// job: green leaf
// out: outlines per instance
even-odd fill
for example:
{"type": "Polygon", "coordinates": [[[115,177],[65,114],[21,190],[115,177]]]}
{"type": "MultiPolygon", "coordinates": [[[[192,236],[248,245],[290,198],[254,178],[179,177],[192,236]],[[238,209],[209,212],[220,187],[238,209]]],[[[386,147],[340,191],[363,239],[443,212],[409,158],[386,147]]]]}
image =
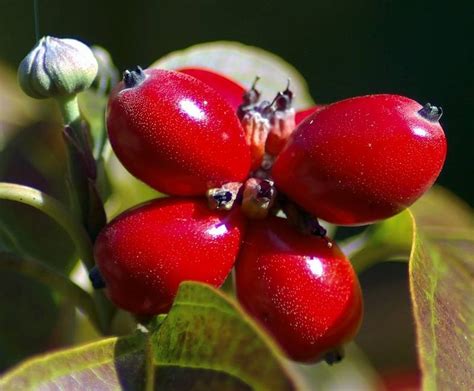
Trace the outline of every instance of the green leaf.
{"type": "Polygon", "coordinates": [[[295,381],[291,379],[289,369],[283,360],[280,351],[274,344],[255,324],[252,320],[239,309],[238,305],[219,291],[201,284],[185,283],[182,287],[168,316],[159,329],[151,338],[152,347],[152,362],[156,369],[155,384],[157,389],[186,389],[199,385],[204,390],[206,385],[214,385],[209,389],[237,389],[286,390],[295,388],[295,381]]]}
{"type": "MultiPolygon", "coordinates": [[[[409,260],[410,255],[414,241],[414,231],[412,217],[408,209],[395,216],[368,227],[362,234],[350,238],[341,244],[342,249],[350,258],[356,270],[360,272],[376,263],[391,260],[409,260]]],[[[412,206],[410,208],[411,213],[415,216],[418,228],[424,233],[431,232],[435,233],[442,231],[444,235],[457,235],[457,231],[474,226],[474,214],[468,205],[447,190],[439,186],[435,186],[412,206]]]]}
{"type": "MultiPolygon", "coordinates": [[[[47,348],[60,347],[70,342],[70,331],[58,328],[61,318],[68,316],[61,308],[63,302],[58,300],[50,287],[37,281],[33,277],[22,275],[17,271],[10,270],[0,272],[0,372],[17,363],[24,358],[43,351],[47,348]]],[[[74,249],[71,241],[61,228],[53,221],[36,210],[25,205],[20,205],[10,202],[0,201],[0,249],[4,251],[45,260],[54,270],[68,272],[75,258],[74,249]],[[41,232],[41,239],[37,236],[41,232]]],[[[74,317],[73,310],[70,317],[74,317]]]]}
{"type": "MultiPolygon", "coordinates": [[[[0,231],[4,232],[0,236],[0,242],[8,249],[14,248],[19,255],[27,255],[42,260],[63,273],[71,270],[77,259],[73,243],[61,227],[41,212],[33,208],[15,202],[0,200],[0,231]],[[41,240],[38,240],[38,233],[41,233],[41,240]]],[[[27,152],[22,152],[20,146],[26,147],[26,140],[17,140],[5,150],[6,155],[0,154],[0,167],[4,168],[4,174],[0,173],[0,182],[6,178],[16,183],[28,182],[37,188],[46,189],[49,194],[57,194],[54,190],[52,182],[61,181],[61,186],[64,187],[64,171],[54,173],[51,178],[45,178],[33,167],[28,165],[22,155],[27,152]]],[[[33,128],[31,133],[38,131],[37,137],[41,137],[41,131],[33,128]]],[[[55,164],[64,165],[64,161],[56,161],[55,164]]],[[[45,145],[38,149],[46,149],[45,145]]],[[[29,139],[28,144],[34,142],[29,139]]],[[[40,153],[47,153],[44,150],[40,153]]]]}
{"type": "Polygon", "coordinates": [[[145,357],[143,353],[146,345],[146,337],[142,334],[137,334],[131,337],[105,339],[97,342],[28,360],[13,370],[5,374],[0,381],[0,389],[5,391],[47,389],[68,389],[75,388],[93,390],[114,390],[123,389],[138,390],[143,389],[145,369],[145,357]]]}
{"type": "MultiPolygon", "coordinates": [[[[1,355],[4,359],[1,366],[11,365],[22,356],[15,349],[16,354],[10,354],[12,347],[22,346],[23,333],[19,333],[19,329],[32,335],[30,326],[32,322],[40,330],[45,330],[41,335],[44,346],[41,350],[41,344],[34,345],[33,352],[44,350],[45,346],[58,347],[71,341],[74,316],[74,305],[66,301],[77,299],[77,290],[66,289],[70,286],[65,284],[69,268],[64,272],[58,267],[53,267],[42,259],[31,256],[25,252],[16,237],[7,230],[7,235],[3,234],[4,242],[1,247],[7,252],[14,253],[26,253],[16,258],[16,262],[10,261],[14,258],[3,260],[1,266],[15,272],[14,277],[9,273],[1,273],[2,287],[5,291],[0,297],[3,310],[0,314],[0,319],[2,323],[2,332],[8,342],[1,345],[1,355]],[[31,321],[29,314],[32,308],[39,308],[44,305],[48,306],[49,312],[44,310],[45,316],[37,316],[31,321]],[[23,307],[28,310],[24,312],[17,311],[18,300],[12,298],[19,290],[23,294],[23,307]],[[57,301],[54,292],[45,284],[51,285],[66,295],[66,300],[57,301]],[[24,276],[34,277],[46,285],[39,285],[24,276]],[[41,328],[42,323],[48,323],[50,327],[41,328]],[[53,320],[57,322],[53,328],[49,323],[53,320]],[[68,327],[63,327],[66,322],[68,327]]],[[[67,231],[74,242],[82,260],[93,265],[92,246],[82,226],[76,222],[62,204],[50,196],[36,189],[15,184],[5,183],[0,183],[0,196],[2,200],[14,201],[34,207],[37,212],[41,212],[57,221],[55,223],[67,231]]],[[[101,324],[105,329],[108,320],[110,301],[103,302],[100,294],[96,291],[94,295],[97,305],[101,307],[101,324]]],[[[38,242],[38,231],[34,236],[38,242]]],[[[31,347],[25,353],[31,353],[31,347]]]]}
{"type": "MultiPolygon", "coordinates": [[[[71,329],[62,328],[63,321],[75,319],[74,309],[64,308],[64,300],[59,300],[49,287],[15,271],[1,271],[0,276],[0,372],[25,358],[43,351],[48,348],[57,348],[71,342],[71,329]]],[[[9,101],[12,96],[4,85],[0,74],[0,83],[2,91],[0,114],[0,157],[0,181],[7,178],[18,183],[28,183],[51,192],[60,198],[63,194],[64,154],[60,131],[55,125],[37,122],[41,113],[38,109],[42,107],[45,116],[52,113],[43,105],[36,105],[35,101],[23,106],[24,95],[17,100],[9,101]],[[5,123],[3,119],[8,120],[9,114],[16,114],[12,122],[5,123]]],[[[73,243],[63,229],[47,216],[28,206],[0,200],[0,250],[39,259],[60,272],[69,273],[77,259],[73,243]]]]}
{"type": "Polygon", "coordinates": [[[37,189],[31,187],[20,185],[14,183],[0,182],[0,200],[5,201],[13,201],[19,204],[25,204],[34,208],[35,211],[40,212],[41,217],[48,216],[55,221],[56,224],[64,229],[69,235],[70,239],[74,242],[77,251],[84,264],[91,268],[94,266],[92,243],[90,241],[85,230],[64,206],[64,205],[53,197],[37,189]]]}
{"type": "Polygon", "coordinates": [[[472,211],[462,202],[445,190],[437,189],[413,207],[415,234],[409,267],[410,285],[416,328],[420,366],[423,374],[423,389],[428,390],[470,390],[474,389],[474,267],[474,225],[472,221],[472,211]]]}
{"type": "Polygon", "coordinates": [[[59,322],[60,308],[53,294],[52,290],[33,279],[11,271],[2,271],[0,283],[0,304],[1,308],[0,315],[0,371],[4,371],[8,367],[33,354],[37,354],[48,347],[57,347],[63,342],[62,338],[51,339],[55,330],[55,325],[59,322]]]}
{"type": "Polygon", "coordinates": [[[410,252],[413,234],[412,219],[408,210],[383,221],[370,227],[361,234],[348,240],[341,245],[344,252],[350,259],[355,270],[359,273],[373,265],[379,262],[395,259],[399,260],[402,259],[408,260],[410,252]]]}
{"type": "Polygon", "coordinates": [[[68,389],[79,385],[81,389],[94,389],[113,390],[120,389],[175,390],[179,389],[208,390],[288,390],[300,388],[302,384],[300,379],[290,368],[275,345],[238,306],[235,302],[219,291],[204,284],[186,282],[182,284],[168,317],[158,316],[151,325],[148,333],[137,332],[134,336],[108,339],[76,348],[32,359],[9,372],[0,381],[0,389],[7,391],[20,389],[57,388],[68,389]]]}
{"type": "Polygon", "coordinates": [[[32,278],[46,286],[51,288],[57,293],[68,299],[74,305],[88,315],[89,319],[96,325],[97,329],[101,329],[101,322],[92,297],[85,291],[77,285],[72,282],[67,276],[62,274],[40,261],[27,257],[20,257],[11,253],[0,251],[0,269],[2,272],[7,271],[13,271],[17,272],[23,276],[32,278]]]}
{"type": "Polygon", "coordinates": [[[418,355],[423,377],[423,389],[428,390],[441,390],[474,389],[474,378],[472,370],[474,366],[474,238],[473,212],[469,206],[448,191],[440,187],[434,187],[407,211],[371,227],[363,234],[348,241],[343,248],[350,256],[356,269],[361,270],[375,263],[394,258],[404,258],[408,251],[410,288],[418,343],[418,355]]]}
{"type": "Polygon", "coordinates": [[[312,106],[314,102],[309,94],[307,85],[303,77],[294,67],[278,56],[274,54],[259,48],[229,41],[218,41],[195,45],[183,50],[173,52],[153,63],[150,67],[158,67],[166,69],[175,69],[193,66],[213,69],[239,82],[244,86],[250,87],[257,74],[261,78],[258,84],[258,89],[262,91],[262,99],[272,101],[276,93],[286,88],[287,78],[291,79],[291,88],[295,95],[294,103],[296,110],[312,106]]]}
{"type": "Polygon", "coordinates": [[[416,219],[417,225],[425,232],[431,232],[438,231],[445,228],[449,231],[460,229],[472,229],[474,226],[474,214],[472,209],[467,204],[452,193],[445,189],[439,186],[435,186],[410,208],[416,219]]]}
{"type": "Polygon", "coordinates": [[[81,115],[85,118],[89,125],[91,137],[92,137],[93,153],[96,160],[100,157],[107,137],[105,121],[105,114],[107,102],[107,96],[93,90],[89,89],[78,95],[78,99],[81,111],[81,115]]]}

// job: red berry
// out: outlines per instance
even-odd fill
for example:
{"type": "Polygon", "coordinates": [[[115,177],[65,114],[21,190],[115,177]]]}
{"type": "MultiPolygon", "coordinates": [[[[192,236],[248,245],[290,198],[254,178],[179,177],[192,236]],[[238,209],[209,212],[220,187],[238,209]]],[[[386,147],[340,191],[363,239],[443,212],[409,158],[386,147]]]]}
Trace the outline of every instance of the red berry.
{"type": "Polygon", "coordinates": [[[178,195],[203,195],[209,187],[217,187],[227,182],[242,181],[247,177],[250,166],[250,152],[244,138],[243,130],[234,111],[217,92],[200,81],[190,76],[178,72],[155,69],[144,70],[139,69],[124,74],[124,81],[115,88],[110,97],[108,107],[107,127],[111,144],[119,159],[131,173],[149,185],[164,193],[178,195]]]}
{"type": "Polygon", "coordinates": [[[317,105],[306,109],[296,112],[295,119],[296,125],[299,125],[301,122],[312,114],[320,111],[328,105],[317,105]]]}
{"type": "Polygon", "coordinates": [[[409,98],[393,95],[373,95],[348,99],[329,105],[325,109],[310,116],[298,126],[285,148],[277,158],[272,171],[276,187],[309,212],[329,222],[342,225],[357,225],[369,223],[395,215],[410,205],[432,186],[442,168],[446,154],[446,142],[444,133],[438,121],[441,110],[428,104],[424,107],[409,98]]]}
{"type": "Polygon", "coordinates": [[[215,90],[231,105],[235,112],[242,103],[242,98],[245,92],[245,88],[236,82],[215,71],[202,68],[182,68],[177,70],[191,76],[203,82],[215,90]]]}
{"type": "Polygon", "coordinates": [[[108,296],[119,307],[137,314],[156,314],[167,311],[170,307],[181,282],[187,280],[199,281],[219,287],[231,270],[240,247],[245,221],[239,209],[226,213],[209,210],[205,200],[165,198],[152,201],[127,211],[117,217],[102,230],[97,239],[94,249],[95,258],[106,287],[108,296]]]}
{"type": "Polygon", "coordinates": [[[362,298],[359,283],[350,263],[336,245],[329,247],[325,238],[301,235],[282,218],[273,217],[263,221],[254,222],[249,228],[236,265],[236,282],[238,299],[247,310],[252,315],[272,334],[291,358],[298,361],[310,362],[320,359],[324,354],[337,348],[352,339],[358,330],[362,317],[362,298]]]}

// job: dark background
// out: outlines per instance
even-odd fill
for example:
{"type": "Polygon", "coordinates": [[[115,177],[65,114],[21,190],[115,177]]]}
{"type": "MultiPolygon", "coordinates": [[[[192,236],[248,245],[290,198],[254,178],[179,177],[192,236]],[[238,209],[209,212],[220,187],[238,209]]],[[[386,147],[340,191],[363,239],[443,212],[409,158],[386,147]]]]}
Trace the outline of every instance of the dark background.
{"type": "MultiPolygon", "coordinates": [[[[474,198],[474,159],[471,151],[474,144],[474,82],[473,70],[474,6],[472,1],[447,2],[443,0],[422,1],[404,0],[363,0],[251,1],[171,0],[113,1],[84,0],[75,2],[59,0],[38,0],[40,34],[79,38],[91,44],[98,44],[108,48],[120,70],[138,64],[147,65],[168,52],[202,42],[216,40],[236,40],[275,52],[299,69],[308,82],[314,99],[318,102],[330,102],[352,96],[382,92],[397,93],[408,96],[422,103],[429,102],[443,107],[445,114],[441,121],[447,134],[449,148],[447,162],[438,182],[451,189],[472,205],[474,198]]],[[[0,0],[0,60],[15,67],[34,44],[34,31],[33,0],[0,0]]]]}
{"type": "MultiPolygon", "coordinates": [[[[474,202],[474,126],[473,71],[474,3],[470,1],[447,2],[443,1],[377,0],[237,1],[186,0],[176,1],[149,0],[145,1],[83,1],[38,0],[40,36],[76,37],[90,44],[98,44],[108,48],[120,70],[139,64],[146,66],[165,54],[197,43],[216,40],[233,40],[260,47],[279,55],[295,66],[307,80],[313,98],[320,103],[331,102],[352,96],[385,92],[406,95],[422,103],[429,102],[443,107],[445,114],[441,121],[448,138],[448,160],[438,182],[452,190],[473,206],[474,202]]],[[[367,315],[358,340],[377,369],[400,367],[410,368],[415,365],[415,348],[406,274],[406,265],[393,263],[379,266],[362,275],[367,315]]],[[[14,68],[35,44],[33,0],[0,0],[0,60],[14,68]]]]}

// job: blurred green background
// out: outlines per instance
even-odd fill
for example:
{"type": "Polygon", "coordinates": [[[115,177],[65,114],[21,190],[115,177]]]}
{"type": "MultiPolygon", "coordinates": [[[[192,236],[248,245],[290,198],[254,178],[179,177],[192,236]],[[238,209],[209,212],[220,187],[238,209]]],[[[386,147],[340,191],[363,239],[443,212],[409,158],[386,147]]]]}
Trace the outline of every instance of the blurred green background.
{"type": "MultiPolygon", "coordinates": [[[[474,145],[473,53],[474,19],[474,3],[466,1],[448,3],[443,1],[373,0],[352,1],[348,0],[266,1],[218,1],[202,0],[162,1],[154,0],[127,2],[120,0],[67,2],[59,0],[37,0],[39,7],[39,34],[78,38],[90,44],[97,44],[108,48],[120,70],[139,64],[145,67],[170,51],[182,49],[197,43],[218,40],[233,40],[260,47],[279,55],[297,68],[306,79],[315,102],[328,103],[352,96],[385,92],[406,95],[422,103],[429,102],[443,107],[445,114],[441,121],[448,138],[448,160],[438,182],[452,190],[470,204],[474,205],[474,160],[471,150],[474,145]]],[[[414,339],[405,264],[390,263],[377,266],[362,275],[367,315],[358,341],[376,368],[384,372],[397,370],[410,372],[416,361],[414,339]]],[[[33,0],[0,0],[0,62],[14,69],[35,43],[33,0]]],[[[26,182],[42,187],[33,177],[26,182]]],[[[53,194],[61,193],[61,189],[56,189],[53,194]]]]}
{"type": "MultiPolygon", "coordinates": [[[[146,66],[166,53],[201,42],[217,40],[236,40],[275,52],[299,69],[308,82],[313,96],[317,102],[330,102],[352,96],[374,93],[388,92],[406,95],[422,103],[429,102],[442,106],[445,112],[441,122],[447,133],[449,149],[447,163],[438,181],[462,197],[472,205],[474,198],[474,161],[471,150],[474,145],[473,53],[474,21],[474,3],[469,1],[363,0],[250,1],[186,0],[107,1],[85,0],[75,2],[58,0],[38,0],[40,35],[77,37],[89,43],[102,45],[110,51],[120,70],[139,64],[146,66]]],[[[34,44],[33,0],[0,0],[0,60],[15,67],[34,44]]]]}

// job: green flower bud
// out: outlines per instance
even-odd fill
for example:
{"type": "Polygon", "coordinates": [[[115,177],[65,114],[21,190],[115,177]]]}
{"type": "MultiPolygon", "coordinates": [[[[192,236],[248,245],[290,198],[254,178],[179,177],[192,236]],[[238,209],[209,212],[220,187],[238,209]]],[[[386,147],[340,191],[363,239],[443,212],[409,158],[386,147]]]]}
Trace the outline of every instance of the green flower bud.
{"type": "Polygon", "coordinates": [[[18,73],[19,82],[24,92],[30,96],[38,99],[52,97],[61,97],[75,94],[90,87],[97,74],[98,68],[97,60],[88,46],[79,41],[72,39],[61,39],[47,36],[42,38],[26,57],[22,61],[19,66],[18,73]]]}

